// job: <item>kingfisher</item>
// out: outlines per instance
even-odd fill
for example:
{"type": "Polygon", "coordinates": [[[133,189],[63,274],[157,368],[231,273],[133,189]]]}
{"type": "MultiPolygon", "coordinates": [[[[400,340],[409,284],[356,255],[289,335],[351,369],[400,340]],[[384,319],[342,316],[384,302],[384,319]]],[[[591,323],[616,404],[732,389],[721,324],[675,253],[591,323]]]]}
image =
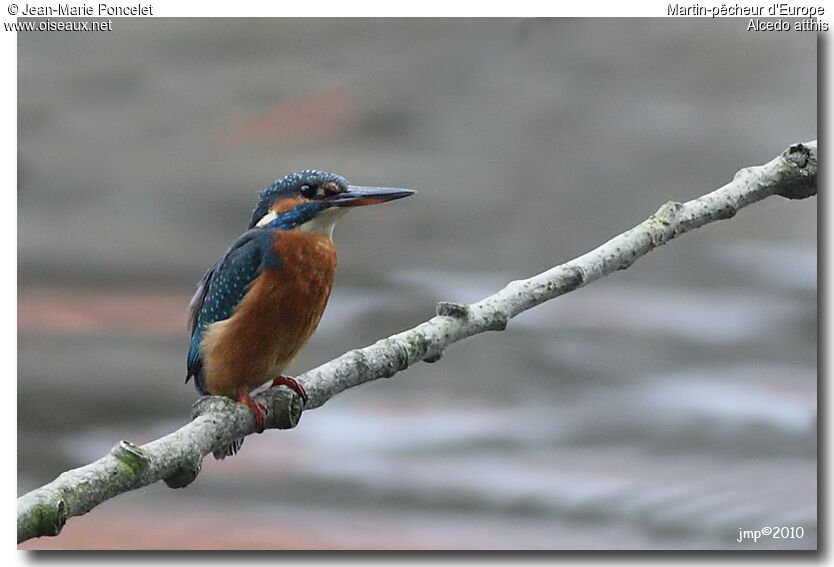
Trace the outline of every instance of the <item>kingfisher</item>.
{"type": "MultiPolygon", "coordinates": [[[[270,388],[283,385],[293,389],[306,402],[306,392],[298,382],[282,373],[303,347],[317,327],[331,292],[337,260],[332,235],[335,223],[351,208],[386,202],[412,195],[414,190],[385,187],[365,187],[350,185],[343,176],[317,170],[304,170],[283,177],[261,191],[247,230],[232,243],[201,279],[189,306],[190,347],[188,352],[186,383],[192,378],[198,394],[224,396],[245,404],[254,414],[258,433],[264,429],[265,407],[250,396],[251,392],[271,381],[270,388]]],[[[237,440],[212,452],[217,460],[233,455],[240,449],[243,439],[237,440]]]]}

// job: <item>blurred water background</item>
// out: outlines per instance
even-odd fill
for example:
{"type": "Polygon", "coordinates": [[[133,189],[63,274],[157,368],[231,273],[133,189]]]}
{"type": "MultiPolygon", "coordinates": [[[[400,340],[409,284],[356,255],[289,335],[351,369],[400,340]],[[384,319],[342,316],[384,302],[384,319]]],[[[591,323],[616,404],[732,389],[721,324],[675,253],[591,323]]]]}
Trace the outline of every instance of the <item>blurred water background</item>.
{"type": "MultiPolygon", "coordinates": [[[[689,200],[728,182],[739,168],[767,162],[791,143],[816,138],[816,37],[810,33],[746,33],[746,20],[594,20],[116,19],[111,33],[18,33],[19,137],[18,283],[18,493],[23,493],[103,455],[122,438],[140,444],[179,428],[189,417],[195,390],[185,383],[185,311],[195,282],[246,225],[257,191],[288,172],[311,167],[340,172],[355,184],[403,186],[419,190],[412,199],[350,213],[335,230],[340,259],[336,285],[319,330],[290,370],[295,374],[431,317],[437,300],[475,301],[515,280],[569,260],[640,222],[667,200],[689,200]]],[[[816,198],[796,203],[773,197],[728,220],[686,235],[621,272],[515,318],[505,332],[478,336],[450,348],[442,360],[344,393],[304,416],[296,430],[249,437],[240,455],[220,463],[208,458],[196,483],[175,493],[160,483],[114,499],[68,523],[60,537],[29,541],[24,548],[567,549],[807,549],[816,547],[817,490],[816,427],[816,198]],[[804,538],[736,542],[740,529],[801,526],[804,538]]]]}

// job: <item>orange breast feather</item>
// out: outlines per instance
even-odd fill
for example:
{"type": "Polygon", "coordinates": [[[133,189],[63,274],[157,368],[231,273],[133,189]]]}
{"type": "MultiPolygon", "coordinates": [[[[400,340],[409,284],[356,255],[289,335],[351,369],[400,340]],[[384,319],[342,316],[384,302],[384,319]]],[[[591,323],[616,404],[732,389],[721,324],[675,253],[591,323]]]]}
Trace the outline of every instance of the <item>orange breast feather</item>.
{"type": "Polygon", "coordinates": [[[256,279],[230,318],[213,324],[208,327],[201,346],[205,367],[207,388],[211,394],[237,398],[237,387],[242,386],[250,390],[279,375],[292,361],[315,330],[323,313],[332,287],[336,263],[336,251],[331,239],[325,235],[294,230],[275,232],[274,250],[279,260],[279,267],[265,269],[256,279]]]}

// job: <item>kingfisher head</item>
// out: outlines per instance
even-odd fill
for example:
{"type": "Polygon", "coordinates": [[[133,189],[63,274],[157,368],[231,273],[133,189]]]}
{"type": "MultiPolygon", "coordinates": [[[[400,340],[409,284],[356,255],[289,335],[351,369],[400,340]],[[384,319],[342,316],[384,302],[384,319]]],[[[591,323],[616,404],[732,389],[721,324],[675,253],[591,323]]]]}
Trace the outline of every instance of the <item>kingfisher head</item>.
{"type": "Polygon", "coordinates": [[[331,236],[336,221],[351,207],[364,206],[401,198],[414,194],[413,190],[396,188],[378,187],[365,187],[350,185],[344,177],[328,172],[316,170],[303,170],[286,176],[276,181],[270,186],[260,191],[258,203],[253,211],[249,228],[266,226],[286,230],[296,229],[323,233],[331,236]]]}

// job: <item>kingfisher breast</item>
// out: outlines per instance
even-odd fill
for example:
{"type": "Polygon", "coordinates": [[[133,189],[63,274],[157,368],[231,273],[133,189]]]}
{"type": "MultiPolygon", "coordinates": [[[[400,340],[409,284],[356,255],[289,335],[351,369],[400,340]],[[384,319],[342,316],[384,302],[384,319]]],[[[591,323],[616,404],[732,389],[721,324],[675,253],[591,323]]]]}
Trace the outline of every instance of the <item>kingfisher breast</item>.
{"type": "Polygon", "coordinates": [[[239,385],[252,389],[277,376],[291,363],[316,329],[326,306],[332,287],[337,261],[335,247],[329,235],[292,230],[273,232],[273,249],[277,261],[264,268],[229,319],[209,326],[204,342],[207,387],[212,394],[235,397],[239,385]]]}
{"type": "MultiPolygon", "coordinates": [[[[321,234],[290,231],[278,232],[274,242],[274,251],[280,263],[279,267],[266,269],[263,274],[264,284],[271,299],[266,301],[264,318],[270,320],[268,327],[274,329],[276,342],[281,344],[280,352],[284,352],[284,346],[296,345],[288,354],[287,365],[316,329],[326,306],[332,288],[337,261],[335,247],[330,237],[321,234]]],[[[284,363],[280,355],[277,364],[284,363]]]]}

